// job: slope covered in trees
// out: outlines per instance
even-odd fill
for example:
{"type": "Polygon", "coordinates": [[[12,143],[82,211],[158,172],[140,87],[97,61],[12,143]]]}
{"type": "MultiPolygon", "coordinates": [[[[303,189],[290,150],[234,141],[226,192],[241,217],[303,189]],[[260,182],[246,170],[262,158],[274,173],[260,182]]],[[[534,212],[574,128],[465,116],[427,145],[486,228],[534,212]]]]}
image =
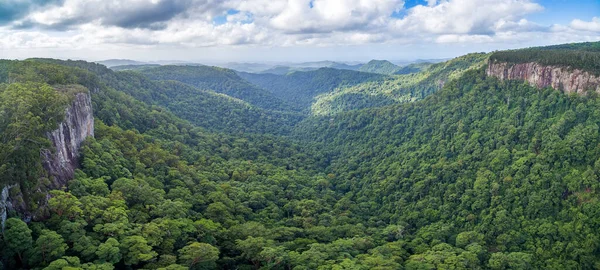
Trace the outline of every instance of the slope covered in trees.
{"type": "Polygon", "coordinates": [[[351,194],[349,199],[367,207],[363,216],[368,228],[379,223],[400,226],[399,241],[406,245],[405,269],[473,268],[510,269],[519,268],[542,269],[591,268],[598,263],[598,241],[595,233],[600,225],[597,218],[599,183],[598,179],[599,165],[598,139],[600,102],[596,97],[567,96],[553,89],[538,90],[520,82],[502,82],[486,77],[482,70],[468,72],[457,80],[449,83],[442,90],[420,102],[312,119],[297,127],[303,139],[321,142],[342,153],[329,169],[337,174],[330,184],[351,194]]]}
{"type": "Polygon", "coordinates": [[[239,73],[241,77],[250,82],[269,91],[278,97],[292,104],[296,104],[304,110],[308,110],[313,102],[315,97],[320,94],[329,92],[341,86],[350,86],[369,81],[373,81],[382,80],[385,76],[381,75],[348,70],[344,70],[329,68],[322,68],[314,71],[300,72],[295,72],[285,75],[263,74],[239,73]]]}
{"type": "Polygon", "coordinates": [[[140,70],[141,73],[153,80],[173,80],[192,85],[201,89],[210,90],[243,100],[251,104],[264,109],[283,111],[298,110],[294,103],[289,105],[269,92],[255,86],[242,79],[232,70],[215,67],[203,66],[162,66],[158,67],[140,70]]]}
{"type": "Polygon", "coordinates": [[[114,72],[101,65],[79,61],[63,61],[47,59],[34,59],[34,61],[84,69],[94,73],[85,76],[97,75],[106,86],[128,94],[138,100],[150,105],[160,106],[169,110],[175,115],[209,131],[236,133],[288,134],[293,126],[304,117],[298,113],[266,110],[235,98],[209,90],[202,90],[190,85],[175,81],[160,81],[152,80],[142,74],[132,71],[114,72]]]}
{"type": "Polygon", "coordinates": [[[120,72],[115,74],[116,80],[120,82],[119,89],[148,104],[163,106],[179,117],[187,120],[196,125],[211,131],[234,133],[249,133],[288,134],[293,126],[303,118],[302,114],[293,112],[271,111],[250,104],[244,101],[222,94],[206,90],[201,90],[193,86],[176,81],[153,81],[136,72],[120,72]]]}
{"type": "Polygon", "coordinates": [[[410,102],[421,99],[441,89],[447,81],[457,78],[467,70],[476,69],[482,67],[485,63],[489,55],[481,53],[475,53],[463,56],[444,62],[432,65],[423,71],[416,73],[387,77],[385,79],[376,81],[369,81],[356,85],[338,88],[333,91],[318,96],[312,106],[311,111],[313,115],[331,115],[343,112],[348,111],[372,107],[379,107],[397,103],[410,102]]]}
{"type": "Polygon", "coordinates": [[[433,65],[433,63],[427,62],[421,62],[417,63],[412,63],[408,65],[405,66],[401,66],[394,74],[400,75],[407,74],[416,73],[427,70],[429,67],[433,65]]]}

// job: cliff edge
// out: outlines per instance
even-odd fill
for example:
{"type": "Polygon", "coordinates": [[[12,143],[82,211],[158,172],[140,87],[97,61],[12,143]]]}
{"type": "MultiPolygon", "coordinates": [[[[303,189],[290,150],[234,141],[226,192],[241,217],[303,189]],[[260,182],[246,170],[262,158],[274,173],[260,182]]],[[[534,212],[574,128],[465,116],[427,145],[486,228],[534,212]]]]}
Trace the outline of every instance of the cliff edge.
{"type": "Polygon", "coordinates": [[[551,87],[562,91],[566,93],[571,93],[584,94],[588,91],[600,92],[600,77],[594,75],[586,71],[558,66],[545,66],[534,62],[522,63],[511,63],[496,61],[489,61],[486,71],[486,75],[498,78],[501,80],[522,80],[526,81],[531,85],[540,88],[551,87]]]}

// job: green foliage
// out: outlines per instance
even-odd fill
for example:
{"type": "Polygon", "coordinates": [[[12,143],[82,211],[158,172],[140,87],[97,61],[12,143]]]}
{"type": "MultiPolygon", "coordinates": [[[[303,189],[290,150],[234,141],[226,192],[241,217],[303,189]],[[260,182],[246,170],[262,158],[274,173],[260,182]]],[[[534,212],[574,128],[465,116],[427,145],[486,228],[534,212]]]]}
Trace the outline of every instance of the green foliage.
{"type": "Polygon", "coordinates": [[[209,90],[201,90],[190,85],[176,81],[153,81],[138,73],[132,72],[120,72],[115,74],[115,80],[119,80],[119,89],[148,104],[167,108],[176,115],[210,131],[217,131],[231,133],[255,133],[288,134],[293,126],[304,118],[301,114],[293,112],[274,111],[261,108],[239,99],[235,98],[209,90]]]}
{"type": "Polygon", "coordinates": [[[390,77],[380,80],[366,81],[362,83],[354,85],[340,87],[328,93],[324,93],[316,97],[315,101],[312,105],[311,110],[312,114],[317,116],[326,115],[333,115],[353,110],[376,107],[381,107],[393,104],[411,102],[422,99],[438,91],[449,81],[457,78],[466,71],[480,68],[485,64],[489,55],[481,53],[473,53],[450,60],[446,62],[431,65],[425,70],[421,72],[390,77]]]}
{"type": "Polygon", "coordinates": [[[100,244],[96,252],[99,261],[106,262],[111,264],[115,264],[121,261],[122,256],[119,249],[120,243],[116,239],[112,238],[108,238],[105,243],[100,244]]]}
{"type": "Polygon", "coordinates": [[[39,264],[46,265],[62,257],[65,253],[69,246],[66,245],[62,236],[55,232],[50,230],[45,229],[42,230],[40,235],[37,239],[35,243],[35,248],[32,250],[32,254],[29,258],[31,264],[34,265],[39,264]]]}
{"type": "Polygon", "coordinates": [[[79,258],[75,257],[70,257],[66,256],[51,262],[48,266],[43,269],[46,270],[55,270],[74,269],[80,269],[81,264],[79,258]]]}
{"type": "Polygon", "coordinates": [[[207,89],[233,97],[247,102],[255,106],[268,110],[287,111],[295,105],[287,104],[270,93],[249,83],[242,79],[232,70],[215,67],[201,66],[160,66],[162,67],[150,68],[139,71],[149,78],[155,80],[170,80],[177,81],[198,87],[200,89],[207,89]]]}
{"type": "Polygon", "coordinates": [[[28,188],[35,184],[42,171],[40,157],[40,150],[50,148],[51,145],[45,133],[56,128],[59,122],[63,120],[68,100],[67,96],[61,94],[48,85],[42,83],[26,82],[24,83],[0,84],[0,135],[0,182],[5,185],[19,183],[28,188]]]}
{"type": "Polygon", "coordinates": [[[5,247],[5,254],[10,257],[17,255],[19,260],[18,263],[25,263],[23,255],[33,247],[32,231],[28,227],[26,223],[17,218],[10,218],[5,221],[5,226],[3,234],[3,238],[5,247]]]}
{"type": "Polygon", "coordinates": [[[413,63],[405,66],[400,67],[394,74],[401,75],[416,73],[420,72],[425,71],[434,64],[433,63],[425,62],[421,62],[417,63],[413,63]]]}
{"type": "Polygon", "coordinates": [[[81,204],[77,198],[70,193],[58,190],[54,190],[49,192],[51,197],[48,202],[50,210],[54,212],[59,218],[63,218],[74,219],[82,214],[84,212],[80,209],[81,204]]]}
{"type": "Polygon", "coordinates": [[[308,110],[314,101],[315,97],[321,94],[328,93],[339,87],[343,87],[355,85],[365,82],[384,80],[384,75],[348,70],[343,70],[331,68],[322,68],[317,70],[304,72],[293,72],[286,75],[239,73],[240,76],[246,80],[269,91],[274,95],[291,104],[294,104],[304,111],[308,110]]]}
{"type": "Polygon", "coordinates": [[[141,262],[149,261],[150,260],[157,256],[157,252],[152,251],[152,247],[148,245],[146,239],[140,236],[130,236],[124,238],[120,246],[120,248],[123,254],[124,264],[129,265],[135,265],[141,262]]]}
{"type": "Polygon", "coordinates": [[[180,255],[179,257],[182,264],[187,265],[192,269],[197,268],[197,266],[211,267],[215,267],[214,263],[219,257],[219,250],[209,244],[196,242],[193,242],[178,251],[180,255]]]}

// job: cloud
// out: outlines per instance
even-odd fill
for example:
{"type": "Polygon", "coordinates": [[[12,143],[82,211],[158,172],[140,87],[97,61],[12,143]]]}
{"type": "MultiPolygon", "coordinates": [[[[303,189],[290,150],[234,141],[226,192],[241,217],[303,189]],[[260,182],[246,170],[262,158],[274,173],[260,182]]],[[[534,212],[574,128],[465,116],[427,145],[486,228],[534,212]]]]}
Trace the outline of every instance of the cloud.
{"type": "Polygon", "coordinates": [[[15,0],[2,0],[0,3],[0,25],[6,24],[18,19],[20,19],[28,14],[32,11],[50,5],[57,4],[61,4],[64,0],[35,0],[31,1],[15,0]]]}
{"type": "Polygon", "coordinates": [[[191,17],[199,15],[209,18],[224,10],[219,3],[211,0],[131,0],[127,1],[115,0],[66,0],[63,4],[29,14],[24,20],[16,22],[14,26],[22,29],[36,27],[61,30],[73,28],[86,23],[94,22],[106,26],[115,26],[123,28],[139,28],[160,29],[165,28],[167,23],[178,16],[191,17]]]}
{"type": "Polygon", "coordinates": [[[581,30],[585,31],[600,32],[600,18],[596,17],[595,17],[591,20],[593,21],[588,22],[577,19],[573,20],[570,24],[570,26],[574,29],[581,30]]]}
{"type": "Polygon", "coordinates": [[[343,31],[361,29],[367,29],[373,27],[379,27],[385,25],[390,21],[390,17],[394,11],[402,8],[404,2],[396,0],[289,0],[287,5],[277,12],[263,15],[269,22],[272,27],[291,33],[323,33],[337,31],[343,31]]]}
{"type": "Polygon", "coordinates": [[[475,43],[492,42],[493,38],[487,35],[465,35],[450,34],[446,35],[442,35],[436,38],[436,42],[439,43],[475,43]]]}
{"type": "Polygon", "coordinates": [[[35,0],[0,0],[12,3],[10,12],[6,5],[0,3],[0,14],[7,13],[10,18],[0,22],[0,49],[49,48],[164,48],[168,49],[185,48],[260,46],[341,46],[367,44],[425,44],[434,43],[483,44],[520,42],[525,43],[532,40],[563,41],[596,40],[600,29],[600,18],[594,18],[590,21],[573,20],[569,25],[542,25],[527,19],[530,14],[543,11],[544,7],[532,0],[429,0],[410,8],[404,8],[404,0],[126,0],[55,0],[51,1],[35,0]]]}
{"type": "Polygon", "coordinates": [[[409,10],[407,15],[403,18],[396,22],[395,28],[399,31],[420,31],[435,34],[447,35],[449,34],[462,35],[466,34],[475,35],[490,35],[495,33],[495,26],[500,22],[509,22],[521,19],[526,15],[543,10],[543,7],[536,3],[526,0],[447,0],[433,6],[425,6],[419,5],[409,10]]]}
{"type": "Polygon", "coordinates": [[[525,19],[522,19],[516,22],[512,21],[508,21],[501,19],[495,23],[494,28],[493,28],[495,32],[504,32],[508,31],[517,32],[544,32],[552,30],[550,26],[543,26],[529,21],[525,19]]]}

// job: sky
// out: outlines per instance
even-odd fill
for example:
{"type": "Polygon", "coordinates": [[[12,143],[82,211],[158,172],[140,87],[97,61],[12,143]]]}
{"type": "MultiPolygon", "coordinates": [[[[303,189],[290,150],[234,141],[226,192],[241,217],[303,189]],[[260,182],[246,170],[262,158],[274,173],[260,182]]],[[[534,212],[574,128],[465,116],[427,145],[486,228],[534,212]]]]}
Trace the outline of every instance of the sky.
{"type": "Polygon", "coordinates": [[[326,60],[341,61],[367,61],[371,59],[404,60],[449,58],[472,52],[480,52],[545,45],[600,40],[600,0],[0,0],[0,59],[20,59],[34,57],[46,57],[95,61],[107,59],[131,59],[143,61],[175,60],[210,63],[229,62],[301,62],[326,60]]]}

